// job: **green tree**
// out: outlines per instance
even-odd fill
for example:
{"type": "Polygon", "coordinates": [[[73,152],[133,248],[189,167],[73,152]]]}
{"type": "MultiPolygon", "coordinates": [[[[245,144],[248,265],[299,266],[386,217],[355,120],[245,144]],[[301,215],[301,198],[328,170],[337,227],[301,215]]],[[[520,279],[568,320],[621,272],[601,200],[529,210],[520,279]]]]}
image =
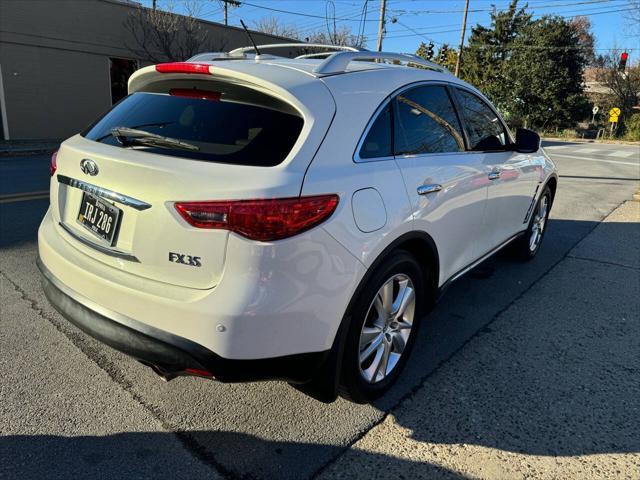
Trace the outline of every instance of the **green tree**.
{"type": "Polygon", "coordinates": [[[512,43],[513,51],[507,73],[512,97],[509,106],[509,113],[524,120],[526,124],[535,128],[556,127],[569,127],[589,116],[590,106],[584,91],[583,80],[584,70],[589,60],[581,44],[579,32],[561,17],[544,17],[523,27],[523,31],[512,43]]]}
{"type": "Polygon", "coordinates": [[[473,29],[463,56],[462,77],[482,90],[506,116],[511,124],[524,124],[533,128],[568,127],[585,118],[588,114],[589,105],[583,90],[583,75],[586,64],[592,57],[593,45],[589,43],[588,26],[583,22],[569,22],[561,17],[547,16],[536,20],[523,8],[518,8],[518,0],[513,0],[505,11],[492,10],[490,27],[477,26],[473,29]]]}
{"type": "Polygon", "coordinates": [[[491,23],[489,27],[478,25],[472,28],[470,36],[462,58],[461,74],[462,78],[480,89],[505,113],[511,105],[512,97],[507,74],[511,68],[512,44],[521,33],[525,26],[531,23],[531,15],[527,13],[524,8],[518,8],[516,0],[512,0],[508,8],[503,11],[498,11],[494,5],[491,15],[491,23]]]}

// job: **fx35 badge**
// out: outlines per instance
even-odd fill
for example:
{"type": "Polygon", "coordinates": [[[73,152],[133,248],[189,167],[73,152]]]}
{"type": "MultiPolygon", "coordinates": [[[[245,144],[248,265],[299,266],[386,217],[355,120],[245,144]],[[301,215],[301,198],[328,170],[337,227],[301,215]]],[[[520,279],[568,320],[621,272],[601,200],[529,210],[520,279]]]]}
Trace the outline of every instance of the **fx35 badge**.
{"type": "Polygon", "coordinates": [[[169,261],[171,262],[197,267],[201,267],[202,265],[201,261],[201,257],[197,256],[194,256],[172,252],[169,252],[169,261]]]}

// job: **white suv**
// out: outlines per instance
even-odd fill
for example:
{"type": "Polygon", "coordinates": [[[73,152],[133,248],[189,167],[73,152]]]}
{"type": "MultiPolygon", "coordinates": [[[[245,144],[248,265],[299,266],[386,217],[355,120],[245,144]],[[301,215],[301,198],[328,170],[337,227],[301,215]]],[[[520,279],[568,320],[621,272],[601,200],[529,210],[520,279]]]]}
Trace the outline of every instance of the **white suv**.
{"type": "Polygon", "coordinates": [[[248,53],[248,48],[224,54],[202,54],[189,61],[144,67],[131,76],[128,95],[85,131],[66,140],[52,159],[51,205],[39,229],[39,265],[48,299],[66,318],[97,339],[142,361],[168,380],[177,375],[198,375],[226,382],[283,379],[322,401],[333,401],[338,393],[357,402],[372,401],[396,380],[406,362],[424,313],[449,283],[509,243],[521,258],[532,258],[539,249],[558,181],[554,166],[540,148],[540,138],[533,132],[518,129],[514,140],[499,114],[481,93],[438,66],[409,55],[352,51],[288,58],[248,53]]]}

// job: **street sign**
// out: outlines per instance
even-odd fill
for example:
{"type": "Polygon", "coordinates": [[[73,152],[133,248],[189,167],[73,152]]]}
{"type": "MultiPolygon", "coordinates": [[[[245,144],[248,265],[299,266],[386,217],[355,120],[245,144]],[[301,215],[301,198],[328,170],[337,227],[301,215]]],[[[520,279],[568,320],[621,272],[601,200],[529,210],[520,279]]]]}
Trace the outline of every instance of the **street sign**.
{"type": "Polygon", "coordinates": [[[618,123],[618,119],[621,113],[621,109],[617,107],[613,107],[609,112],[609,122],[612,123],[618,123]]]}

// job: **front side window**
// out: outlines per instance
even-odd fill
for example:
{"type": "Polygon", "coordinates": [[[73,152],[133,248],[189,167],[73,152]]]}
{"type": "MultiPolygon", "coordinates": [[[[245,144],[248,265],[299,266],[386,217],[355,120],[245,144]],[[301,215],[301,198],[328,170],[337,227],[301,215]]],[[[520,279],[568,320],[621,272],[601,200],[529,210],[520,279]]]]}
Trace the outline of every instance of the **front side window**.
{"type": "Polygon", "coordinates": [[[464,120],[469,140],[471,150],[478,151],[504,150],[508,142],[508,138],[504,127],[501,121],[492,109],[481,99],[477,96],[465,90],[457,89],[458,97],[461,109],[461,114],[464,120]]]}
{"type": "Polygon", "coordinates": [[[394,117],[394,147],[396,155],[406,155],[465,151],[465,147],[462,132],[451,100],[445,86],[419,86],[400,94],[395,98],[396,109],[394,117]]]}
{"type": "Polygon", "coordinates": [[[391,104],[387,104],[379,114],[369,130],[360,150],[359,157],[365,159],[387,157],[392,156],[392,152],[391,113],[391,104]]]}

